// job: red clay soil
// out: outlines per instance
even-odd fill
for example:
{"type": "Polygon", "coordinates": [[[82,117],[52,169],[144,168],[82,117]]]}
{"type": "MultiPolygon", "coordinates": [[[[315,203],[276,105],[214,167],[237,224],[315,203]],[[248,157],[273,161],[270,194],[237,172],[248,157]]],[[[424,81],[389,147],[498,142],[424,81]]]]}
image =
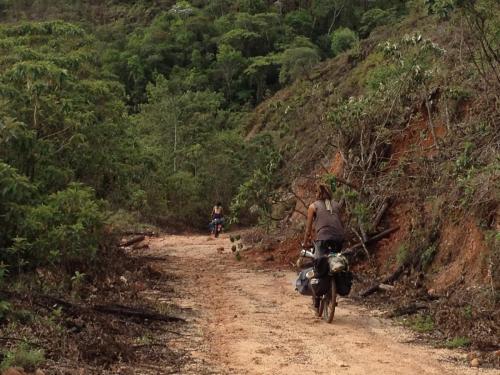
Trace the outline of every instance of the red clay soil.
{"type": "MultiPolygon", "coordinates": [[[[291,217],[291,222],[299,222],[304,220],[308,208],[303,203],[310,204],[314,199],[314,186],[315,180],[311,178],[298,178],[294,183],[293,190],[303,201],[297,200],[295,211],[291,217]]],[[[325,173],[325,168],[328,173],[340,177],[343,175],[345,165],[344,160],[340,152],[336,152],[330,163],[327,167],[320,167],[312,174],[317,175],[321,175],[325,173]]]]}
{"type": "Polygon", "coordinates": [[[273,269],[293,268],[298,257],[298,255],[301,249],[301,236],[294,236],[283,241],[265,245],[266,246],[257,246],[247,250],[242,253],[246,264],[273,269]]]}
{"type": "Polygon", "coordinates": [[[485,261],[490,251],[486,245],[483,234],[471,218],[466,218],[459,223],[453,223],[449,222],[444,225],[441,231],[441,238],[436,258],[432,265],[432,269],[439,270],[432,277],[431,287],[438,291],[444,291],[462,277],[467,285],[480,284],[489,284],[488,275],[488,265],[485,261]]]}
{"type": "Polygon", "coordinates": [[[383,273],[389,273],[397,267],[396,260],[396,255],[400,247],[408,237],[411,231],[412,225],[412,218],[411,205],[407,204],[399,204],[393,206],[388,209],[385,220],[389,223],[387,227],[394,227],[398,226],[400,229],[389,236],[381,240],[375,245],[375,249],[373,251],[375,262],[379,270],[383,273]]]}
{"type": "MultiPolygon", "coordinates": [[[[414,118],[404,130],[393,138],[392,143],[392,148],[391,157],[389,163],[389,167],[396,167],[401,159],[407,157],[413,159],[419,156],[424,156],[431,157],[437,154],[437,150],[434,146],[434,139],[430,127],[427,114],[423,113],[414,118]]],[[[437,140],[444,138],[447,134],[447,130],[444,124],[436,119],[434,125],[434,130],[437,140]]]]}
{"type": "Polygon", "coordinates": [[[340,152],[336,152],[330,166],[329,171],[332,174],[336,176],[342,176],[344,171],[345,164],[341,154],[340,152]]]}

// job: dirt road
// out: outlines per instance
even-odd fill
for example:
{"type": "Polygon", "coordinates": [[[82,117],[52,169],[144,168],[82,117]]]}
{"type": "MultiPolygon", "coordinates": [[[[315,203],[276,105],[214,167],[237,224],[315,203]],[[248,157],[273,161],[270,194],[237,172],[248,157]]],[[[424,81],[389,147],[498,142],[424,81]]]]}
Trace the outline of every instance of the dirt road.
{"type": "Polygon", "coordinates": [[[167,256],[169,260],[165,265],[176,277],[174,286],[180,295],[176,302],[186,311],[190,322],[189,334],[181,336],[173,344],[190,352],[192,359],[188,361],[180,373],[185,374],[350,374],[388,375],[393,374],[494,374],[495,370],[475,369],[462,365],[464,355],[458,352],[427,347],[410,343],[412,334],[400,328],[345,299],[340,300],[333,324],[329,325],[315,317],[308,306],[310,299],[299,295],[293,289],[294,273],[289,271],[262,271],[245,268],[245,261],[237,262],[230,249],[232,245],[227,238],[210,240],[205,236],[166,236],[152,240],[150,254],[157,256],[167,256]],[[216,251],[224,246],[224,253],[216,251]]]}

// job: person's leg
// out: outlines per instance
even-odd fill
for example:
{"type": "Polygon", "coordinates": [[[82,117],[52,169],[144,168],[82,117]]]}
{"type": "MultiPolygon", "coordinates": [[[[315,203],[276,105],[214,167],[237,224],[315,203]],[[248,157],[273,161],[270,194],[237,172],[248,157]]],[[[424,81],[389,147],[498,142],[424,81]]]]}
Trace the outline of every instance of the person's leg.
{"type": "Polygon", "coordinates": [[[329,253],[329,249],[327,245],[327,241],[320,241],[314,241],[315,250],[314,257],[315,255],[314,262],[314,269],[316,277],[324,277],[328,272],[328,265],[327,258],[329,253]]]}
{"type": "Polygon", "coordinates": [[[318,241],[314,241],[313,246],[314,244],[315,251],[314,253],[315,259],[319,259],[320,258],[328,255],[328,250],[327,241],[319,240],[318,241]]]}
{"type": "Polygon", "coordinates": [[[318,309],[320,306],[320,298],[318,297],[313,296],[312,299],[313,300],[313,304],[314,308],[318,309]]]}

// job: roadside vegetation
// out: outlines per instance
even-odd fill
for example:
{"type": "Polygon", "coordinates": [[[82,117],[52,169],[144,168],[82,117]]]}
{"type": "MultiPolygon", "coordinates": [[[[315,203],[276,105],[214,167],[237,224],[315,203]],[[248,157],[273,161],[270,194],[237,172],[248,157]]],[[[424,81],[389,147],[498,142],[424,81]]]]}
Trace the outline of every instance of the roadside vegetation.
{"type": "MultiPolygon", "coordinates": [[[[410,220],[387,272],[396,264],[412,275],[436,273],[446,260],[439,250],[440,235],[444,227],[468,217],[480,228],[487,250],[480,254],[482,282],[479,306],[472,291],[467,296],[471,317],[493,312],[487,325],[466,324],[462,330],[448,333],[450,346],[465,346],[476,342],[470,330],[486,341],[485,331],[498,319],[500,257],[498,227],[499,174],[498,95],[500,86],[499,45],[500,9],[495,0],[272,1],[253,0],[169,1],[0,0],[0,326],[12,334],[28,321],[31,327],[8,343],[0,358],[3,367],[17,365],[32,369],[63,354],[60,350],[42,350],[43,343],[30,340],[40,332],[50,333],[56,343],[66,342],[65,323],[77,331],[83,327],[67,309],[49,308],[45,297],[66,297],[76,306],[120,288],[119,275],[134,268],[116,248],[120,236],[147,224],[170,230],[205,229],[213,203],[220,200],[231,212],[232,223],[263,225],[268,232],[288,226],[307,198],[297,190],[300,179],[317,174],[330,183],[346,209],[346,225],[355,240],[379,231],[383,223],[372,221],[387,200],[393,205],[411,201],[410,220]],[[327,163],[336,154],[343,162],[342,174],[332,173],[327,163]],[[113,259],[124,259],[114,276],[113,259]],[[408,135],[409,125],[418,127],[408,135]]],[[[122,343],[111,335],[105,337],[119,348],[105,359],[93,354],[78,359],[96,366],[130,358],[122,343]]],[[[431,320],[414,323],[425,330],[447,319],[437,311],[431,320]]],[[[137,292],[123,293],[113,302],[136,301],[137,292]]],[[[90,339],[77,350],[88,353],[94,342],[90,339]]],[[[242,243],[235,241],[235,256],[241,259],[242,243]]],[[[144,265],[136,279],[149,272],[144,265]]],[[[96,327],[86,331],[90,338],[96,327]]]]}

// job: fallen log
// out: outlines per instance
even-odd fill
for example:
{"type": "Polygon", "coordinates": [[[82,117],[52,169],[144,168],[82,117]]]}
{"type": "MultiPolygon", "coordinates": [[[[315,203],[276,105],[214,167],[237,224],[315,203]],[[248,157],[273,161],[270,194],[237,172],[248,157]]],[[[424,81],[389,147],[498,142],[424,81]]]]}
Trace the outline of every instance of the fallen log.
{"type": "Polygon", "coordinates": [[[169,322],[185,322],[185,319],[166,315],[143,309],[120,305],[93,305],[92,310],[103,313],[144,319],[160,321],[169,322]]]}
{"type": "Polygon", "coordinates": [[[142,235],[137,235],[139,236],[135,236],[130,239],[126,241],[121,243],[119,246],[122,247],[127,247],[135,244],[144,240],[146,236],[142,235]]]}
{"type": "Polygon", "coordinates": [[[125,235],[136,235],[134,236],[141,235],[150,237],[154,237],[158,235],[156,232],[152,231],[126,231],[122,233],[125,235]]]}
{"type": "Polygon", "coordinates": [[[100,313],[116,315],[124,317],[138,318],[166,322],[185,322],[185,319],[178,317],[163,314],[153,311],[145,309],[127,306],[113,304],[109,305],[99,305],[83,306],[55,297],[48,295],[41,295],[37,294],[33,295],[23,295],[19,293],[6,291],[0,291],[0,297],[5,298],[11,298],[33,300],[38,306],[54,308],[54,306],[58,306],[67,311],[74,314],[92,311],[100,313]]]}
{"type": "Polygon", "coordinates": [[[395,289],[396,288],[392,285],[384,284],[380,283],[382,284],[379,284],[379,289],[382,290],[387,291],[391,291],[395,289]]]}
{"type": "Polygon", "coordinates": [[[394,309],[388,316],[388,317],[392,318],[401,316],[406,315],[411,315],[417,313],[418,311],[428,309],[429,307],[427,304],[423,303],[413,303],[407,306],[394,309]]]}
{"type": "MultiPolygon", "coordinates": [[[[399,230],[399,226],[397,226],[384,231],[370,238],[364,243],[365,245],[379,240],[396,231],[399,230]]],[[[343,255],[353,255],[357,254],[359,250],[363,248],[363,243],[359,243],[347,249],[342,252],[343,255]]]]}
{"type": "Polygon", "coordinates": [[[167,257],[151,256],[139,256],[135,257],[132,257],[135,259],[149,261],[167,261],[168,259],[167,257]]]}
{"type": "Polygon", "coordinates": [[[403,272],[406,266],[402,265],[397,268],[395,272],[384,279],[380,282],[373,285],[369,288],[362,292],[360,294],[361,297],[366,297],[372,294],[381,289],[380,286],[382,284],[386,285],[387,284],[391,284],[399,278],[399,277],[403,272]]]}
{"type": "Polygon", "coordinates": [[[135,244],[132,248],[134,250],[150,249],[149,248],[149,244],[144,244],[139,243],[135,244]]]}

